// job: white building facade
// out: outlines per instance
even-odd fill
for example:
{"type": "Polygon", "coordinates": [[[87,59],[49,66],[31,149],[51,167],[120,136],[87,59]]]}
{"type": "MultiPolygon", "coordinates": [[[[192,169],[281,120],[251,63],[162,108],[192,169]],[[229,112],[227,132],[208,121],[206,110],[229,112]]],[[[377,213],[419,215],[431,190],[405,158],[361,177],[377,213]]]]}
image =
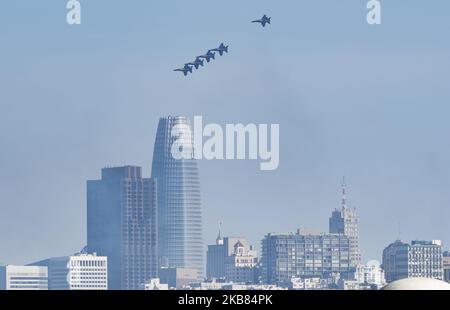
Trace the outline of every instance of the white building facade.
{"type": "Polygon", "coordinates": [[[158,278],[154,278],[149,280],[149,282],[145,284],[144,289],[145,290],[169,290],[169,288],[168,284],[164,284],[160,283],[160,279],[158,278]]]}
{"type": "Polygon", "coordinates": [[[107,256],[98,256],[94,254],[79,253],[71,256],[57,257],[51,258],[31,264],[48,268],[48,290],[108,290],[107,256]]]}
{"type": "Polygon", "coordinates": [[[39,266],[18,266],[8,265],[6,266],[0,266],[0,290],[48,290],[48,271],[47,267],[39,266]]]}
{"type": "Polygon", "coordinates": [[[374,261],[370,261],[365,265],[361,265],[357,266],[355,274],[355,279],[359,284],[372,286],[377,289],[383,288],[386,284],[384,271],[382,270],[381,265],[378,261],[372,260],[374,261]]]}
{"type": "Polygon", "coordinates": [[[70,256],[67,267],[68,267],[67,281],[68,281],[70,290],[108,290],[107,257],[88,254],[79,254],[74,256],[70,256]]]}
{"type": "Polygon", "coordinates": [[[245,246],[242,242],[238,241],[234,246],[233,254],[225,258],[225,280],[235,283],[242,283],[247,284],[255,282],[255,268],[258,262],[256,250],[251,249],[247,251],[245,246]]]}
{"type": "Polygon", "coordinates": [[[385,272],[386,281],[389,282],[406,278],[431,278],[441,280],[443,280],[443,262],[442,243],[440,240],[424,241],[413,241],[409,244],[398,240],[384,249],[383,254],[383,268],[385,272]]]}

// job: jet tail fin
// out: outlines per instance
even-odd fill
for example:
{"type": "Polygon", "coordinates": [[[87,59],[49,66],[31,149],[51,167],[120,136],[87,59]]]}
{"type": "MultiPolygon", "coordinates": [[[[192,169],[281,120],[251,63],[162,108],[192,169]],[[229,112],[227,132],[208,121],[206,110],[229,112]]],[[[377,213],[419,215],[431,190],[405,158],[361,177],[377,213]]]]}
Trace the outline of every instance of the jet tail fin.
{"type": "Polygon", "coordinates": [[[268,24],[271,24],[271,18],[270,16],[267,20],[268,24]]]}

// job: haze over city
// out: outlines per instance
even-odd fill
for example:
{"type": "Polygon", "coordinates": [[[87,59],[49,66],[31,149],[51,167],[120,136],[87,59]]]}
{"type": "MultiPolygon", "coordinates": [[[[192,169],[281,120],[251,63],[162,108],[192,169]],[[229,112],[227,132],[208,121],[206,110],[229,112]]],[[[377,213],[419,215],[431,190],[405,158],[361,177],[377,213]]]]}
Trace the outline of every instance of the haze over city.
{"type": "Polygon", "coordinates": [[[101,167],[115,165],[138,165],[143,167],[145,176],[150,177],[154,141],[159,118],[168,115],[202,115],[206,123],[280,123],[280,165],[276,171],[260,171],[256,161],[199,161],[205,245],[213,243],[221,220],[224,234],[245,236],[256,246],[267,232],[289,232],[301,227],[326,231],[331,210],[340,207],[342,175],[347,177],[348,204],[357,208],[360,219],[360,242],[363,260],[380,259],[383,248],[396,239],[443,240],[445,248],[449,248],[450,187],[449,100],[450,44],[447,33],[450,4],[445,1],[393,1],[383,3],[383,24],[375,28],[367,26],[365,18],[366,6],[360,1],[284,1],[283,5],[270,1],[228,1],[224,3],[174,1],[154,2],[142,0],[109,2],[98,0],[83,4],[83,24],[75,28],[65,25],[65,5],[52,1],[10,1],[3,3],[0,12],[0,36],[3,40],[0,52],[0,206],[2,213],[0,220],[0,263],[24,264],[47,257],[71,254],[86,245],[86,180],[99,179],[101,167]],[[171,71],[179,64],[221,42],[230,43],[229,54],[186,78],[171,71]],[[274,26],[262,30],[248,21],[269,12],[274,26]]]}

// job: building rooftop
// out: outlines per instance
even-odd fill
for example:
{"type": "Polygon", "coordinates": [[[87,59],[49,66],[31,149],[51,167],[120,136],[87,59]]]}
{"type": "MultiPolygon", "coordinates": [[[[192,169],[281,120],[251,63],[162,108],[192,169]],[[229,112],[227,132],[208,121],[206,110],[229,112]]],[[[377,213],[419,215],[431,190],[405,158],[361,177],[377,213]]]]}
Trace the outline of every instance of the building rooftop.
{"type": "Polygon", "coordinates": [[[381,289],[383,290],[450,290],[450,284],[440,280],[427,278],[407,278],[395,281],[393,281],[381,289]]]}

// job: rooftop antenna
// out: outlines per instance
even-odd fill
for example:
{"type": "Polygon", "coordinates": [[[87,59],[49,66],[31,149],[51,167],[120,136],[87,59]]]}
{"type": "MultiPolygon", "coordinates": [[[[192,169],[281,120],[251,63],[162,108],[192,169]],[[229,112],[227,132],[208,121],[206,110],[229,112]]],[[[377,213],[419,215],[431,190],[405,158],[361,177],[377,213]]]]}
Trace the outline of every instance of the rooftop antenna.
{"type": "Polygon", "coordinates": [[[346,179],[344,175],[342,182],[342,207],[343,209],[347,208],[347,204],[346,191],[346,179]]]}
{"type": "Polygon", "coordinates": [[[219,244],[217,245],[222,244],[223,244],[223,240],[221,235],[222,225],[222,221],[220,221],[219,224],[218,237],[217,235],[216,244],[219,244]]]}

